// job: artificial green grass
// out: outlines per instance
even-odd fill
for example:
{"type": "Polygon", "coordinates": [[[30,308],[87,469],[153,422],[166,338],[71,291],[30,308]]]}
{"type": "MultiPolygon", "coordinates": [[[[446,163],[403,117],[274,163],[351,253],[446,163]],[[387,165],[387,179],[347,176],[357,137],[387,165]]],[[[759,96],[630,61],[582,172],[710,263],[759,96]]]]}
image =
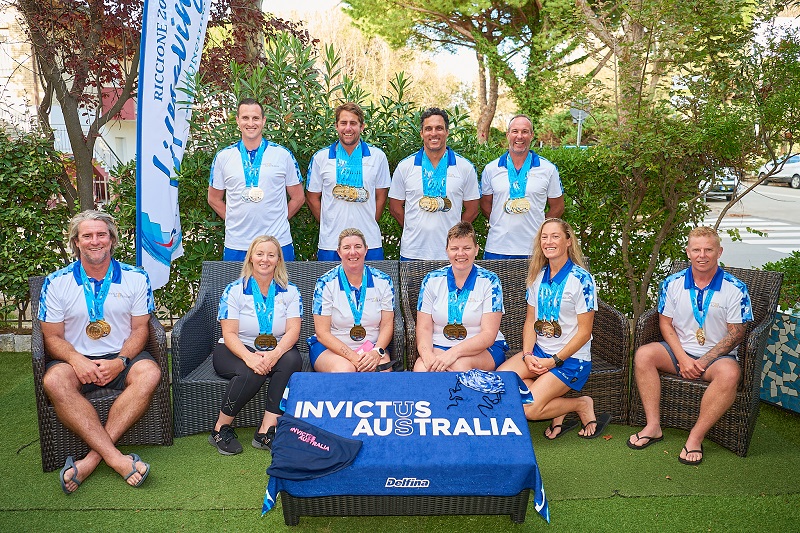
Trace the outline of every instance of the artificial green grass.
{"type": "MultiPolygon", "coordinates": [[[[546,524],[530,505],[525,524],[514,525],[507,516],[390,517],[302,517],[296,531],[350,532],[355,531],[555,531],[800,531],[800,417],[766,405],[762,408],[748,458],[741,458],[707,440],[705,459],[697,468],[679,464],[676,458],[687,437],[684,431],[666,429],[664,441],[638,452],[628,449],[623,441],[639,428],[610,425],[605,438],[581,440],[574,431],[551,443],[540,437],[546,423],[532,423],[530,427],[551,510],[551,525],[546,524]]],[[[29,354],[0,353],[0,432],[3,444],[0,448],[0,531],[41,531],[61,527],[83,531],[220,531],[291,530],[284,525],[280,501],[275,509],[262,518],[260,512],[270,454],[249,447],[253,427],[237,430],[246,452],[232,457],[221,456],[207,443],[205,434],[176,439],[173,447],[143,446],[124,449],[137,452],[153,467],[149,478],[140,489],[129,488],[115,472],[103,465],[69,498],[61,492],[57,472],[42,473],[29,354]]]]}

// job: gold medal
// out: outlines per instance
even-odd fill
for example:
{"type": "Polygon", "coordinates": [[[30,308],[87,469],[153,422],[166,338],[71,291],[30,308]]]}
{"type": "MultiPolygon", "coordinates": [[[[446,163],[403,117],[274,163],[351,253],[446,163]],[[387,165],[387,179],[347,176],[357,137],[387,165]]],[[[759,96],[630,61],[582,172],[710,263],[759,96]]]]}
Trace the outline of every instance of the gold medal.
{"type": "Polygon", "coordinates": [[[103,327],[100,323],[96,321],[97,322],[90,322],[87,326],[85,331],[88,337],[93,340],[97,340],[103,337],[103,331],[104,331],[103,327]]]}
{"type": "Polygon", "coordinates": [[[359,341],[363,340],[366,336],[366,331],[364,327],[360,325],[354,325],[350,331],[350,338],[355,341],[359,341]]]}
{"type": "Polygon", "coordinates": [[[344,186],[338,184],[336,185],[335,185],[332,191],[332,196],[335,198],[343,200],[345,198],[344,191],[344,186]]]}
{"type": "Polygon", "coordinates": [[[255,339],[254,344],[255,348],[261,351],[270,351],[274,350],[277,345],[277,340],[275,336],[271,334],[259,334],[255,339]]]}
{"type": "Polygon", "coordinates": [[[443,198],[444,206],[442,210],[445,212],[448,212],[452,207],[452,203],[450,199],[446,197],[443,198]]]}
{"type": "Polygon", "coordinates": [[[543,322],[541,319],[537,319],[534,324],[534,331],[535,331],[537,335],[543,335],[542,326],[543,322]]]}
{"type": "Polygon", "coordinates": [[[520,214],[529,212],[531,208],[531,204],[529,200],[525,198],[519,198],[516,205],[517,211],[520,214]]]}
{"type": "Polygon", "coordinates": [[[456,340],[463,340],[465,339],[467,335],[467,331],[465,327],[461,324],[456,324],[457,334],[456,340]]]}
{"type": "Polygon", "coordinates": [[[545,337],[551,338],[553,337],[554,329],[553,324],[549,321],[543,321],[542,327],[542,331],[545,337]]]}
{"type": "Polygon", "coordinates": [[[554,320],[552,321],[553,333],[553,337],[555,338],[559,338],[562,334],[562,329],[558,322],[559,321],[554,320]]]}
{"type": "Polygon", "coordinates": [[[443,333],[445,337],[449,340],[458,340],[459,330],[458,325],[450,323],[443,328],[443,333]]]}
{"type": "Polygon", "coordinates": [[[704,331],[702,327],[701,327],[696,330],[696,331],[695,335],[698,342],[701,346],[704,345],[706,338],[704,331]]]}
{"type": "Polygon", "coordinates": [[[354,187],[348,187],[347,189],[348,196],[348,200],[352,202],[356,202],[358,200],[359,194],[358,189],[354,187]]]}
{"type": "Polygon", "coordinates": [[[426,196],[423,196],[419,201],[419,205],[420,207],[423,211],[432,212],[432,209],[431,198],[426,196]]]}
{"type": "Polygon", "coordinates": [[[103,331],[102,337],[106,337],[111,331],[111,327],[109,323],[102,319],[97,322],[101,327],[103,331]]]}

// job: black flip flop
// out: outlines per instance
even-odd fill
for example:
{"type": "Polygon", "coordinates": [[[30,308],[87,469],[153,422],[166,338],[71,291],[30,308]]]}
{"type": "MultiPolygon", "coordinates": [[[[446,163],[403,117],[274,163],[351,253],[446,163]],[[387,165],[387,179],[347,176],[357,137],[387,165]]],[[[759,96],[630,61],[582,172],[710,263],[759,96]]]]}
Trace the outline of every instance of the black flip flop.
{"type": "Polygon", "coordinates": [[[644,436],[640,436],[638,432],[634,435],[637,441],[643,439],[647,439],[647,443],[640,445],[633,444],[629,438],[626,442],[628,447],[634,450],[641,450],[646,448],[652,444],[662,441],[664,439],[663,435],[659,437],[644,436]]]}
{"type": "Polygon", "coordinates": [[[593,439],[599,437],[609,423],[611,419],[611,415],[608,413],[602,413],[597,420],[590,421],[590,422],[582,426],[582,429],[584,429],[589,425],[594,423],[596,425],[596,429],[594,433],[590,436],[580,435],[579,433],[579,437],[586,439],[593,439]]]}
{"type": "Polygon", "coordinates": [[[683,450],[685,450],[687,455],[693,453],[700,453],[701,455],[700,459],[694,461],[684,458],[678,457],[679,462],[686,465],[694,466],[698,465],[703,461],[703,457],[704,453],[703,445],[701,444],[700,450],[688,450],[684,444],[683,450]]]}
{"type": "Polygon", "coordinates": [[[546,429],[543,433],[544,437],[548,440],[555,440],[562,436],[565,433],[573,429],[579,425],[579,420],[573,420],[565,424],[561,424],[553,426],[552,421],[548,428],[552,434],[556,429],[561,428],[558,434],[553,437],[549,437],[546,429]]]}

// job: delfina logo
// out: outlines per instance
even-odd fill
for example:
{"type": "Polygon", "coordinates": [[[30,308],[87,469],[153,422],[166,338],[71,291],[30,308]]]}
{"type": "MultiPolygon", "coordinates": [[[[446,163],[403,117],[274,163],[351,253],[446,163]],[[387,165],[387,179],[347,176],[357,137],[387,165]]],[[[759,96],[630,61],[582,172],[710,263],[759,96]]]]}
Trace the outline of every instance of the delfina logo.
{"type": "Polygon", "coordinates": [[[430,485],[430,481],[426,479],[419,479],[412,477],[407,477],[398,479],[396,478],[390,477],[386,479],[385,488],[428,488],[430,485]]]}

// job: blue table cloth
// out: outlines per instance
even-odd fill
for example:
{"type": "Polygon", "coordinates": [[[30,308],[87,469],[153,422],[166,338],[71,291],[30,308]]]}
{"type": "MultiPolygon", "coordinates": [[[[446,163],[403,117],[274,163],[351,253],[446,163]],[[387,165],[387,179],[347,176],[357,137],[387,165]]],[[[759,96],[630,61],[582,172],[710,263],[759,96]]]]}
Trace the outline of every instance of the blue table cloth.
{"type": "MultiPolygon", "coordinates": [[[[492,373],[503,381],[505,393],[481,393],[458,382],[459,373],[294,373],[289,382],[285,405],[286,413],[333,434],[363,443],[353,462],[333,473],[301,482],[270,475],[262,512],[272,509],[279,492],[283,490],[295,497],[312,497],[337,495],[460,496],[514,496],[527,487],[533,491],[536,510],[549,522],[549,509],[522,406],[522,393],[531,394],[513,372],[492,373]]],[[[294,434],[304,436],[306,442],[316,442],[315,453],[328,444],[294,428],[294,434]]],[[[273,461],[286,459],[275,447],[273,461]]]]}

